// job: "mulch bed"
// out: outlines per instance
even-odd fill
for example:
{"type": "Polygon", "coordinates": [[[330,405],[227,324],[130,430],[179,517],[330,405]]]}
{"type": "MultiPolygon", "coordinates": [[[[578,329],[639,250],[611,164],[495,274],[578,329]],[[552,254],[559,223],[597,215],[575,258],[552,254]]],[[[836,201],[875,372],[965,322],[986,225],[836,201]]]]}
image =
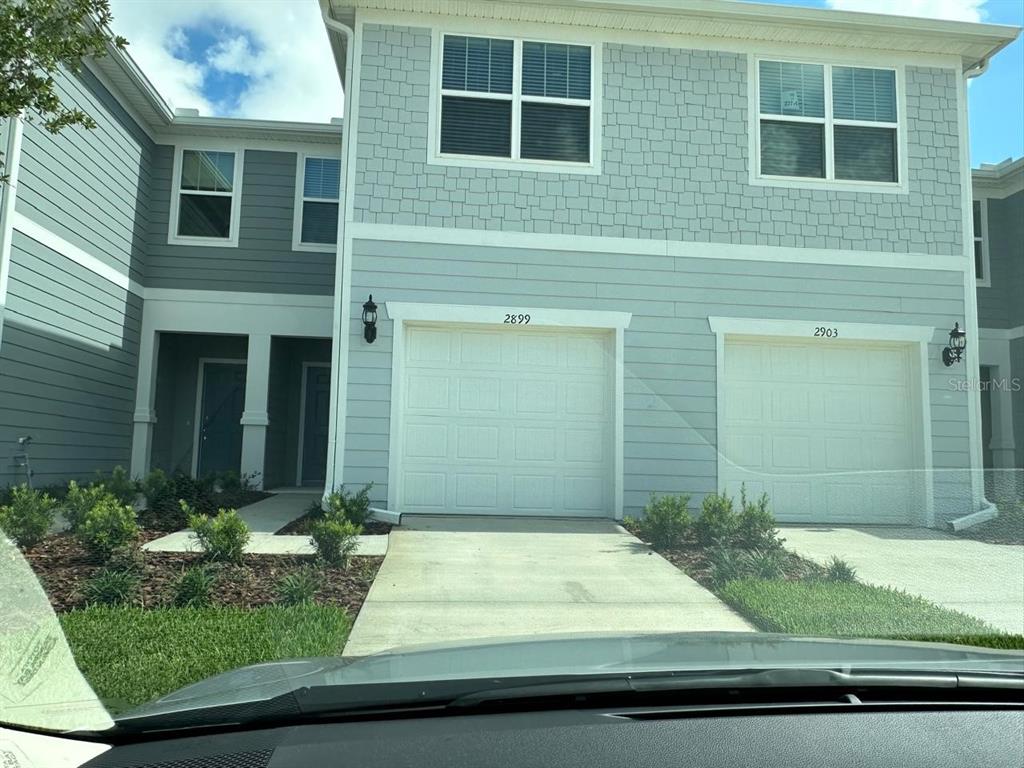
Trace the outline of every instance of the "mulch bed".
{"type": "MultiPolygon", "coordinates": [[[[294,520],[284,527],[275,532],[279,535],[309,535],[311,523],[320,516],[308,511],[305,515],[294,520]]],[[[362,533],[365,535],[382,535],[390,533],[393,527],[392,525],[387,523],[371,520],[364,524],[362,533]]]]}
{"type": "MultiPolygon", "coordinates": [[[[37,546],[24,553],[58,613],[85,606],[81,591],[88,579],[103,567],[103,563],[89,554],[72,535],[62,533],[49,536],[37,546]]],[[[214,604],[248,608],[274,604],[278,601],[276,584],[284,576],[316,564],[314,556],[251,555],[245,555],[243,566],[217,565],[219,576],[214,592],[214,604]]],[[[383,557],[353,557],[347,569],[322,566],[322,585],[316,596],[316,603],[345,607],[354,618],[361,606],[383,559],[383,557]]],[[[171,553],[143,552],[141,574],[142,604],[147,607],[169,605],[173,597],[173,584],[185,568],[202,563],[201,553],[171,553]]],[[[160,531],[144,531],[140,538],[140,544],[163,535],[160,531]]]]}

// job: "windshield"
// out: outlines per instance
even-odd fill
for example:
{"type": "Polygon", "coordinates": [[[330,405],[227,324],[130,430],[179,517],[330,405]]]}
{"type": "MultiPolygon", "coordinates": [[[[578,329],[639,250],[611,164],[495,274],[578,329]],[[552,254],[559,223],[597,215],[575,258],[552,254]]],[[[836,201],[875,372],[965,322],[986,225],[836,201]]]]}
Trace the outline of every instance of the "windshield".
{"type": "Polygon", "coordinates": [[[787,17],[766,6],[725,4],[705,18],[661,2],[610,5],[584,22],[574,3],[524,4],[523,16],[475,1],[428,14],[414,2],[265,2],[249,4],[96,0],[0,3],[0,213],[0,723],[53,731],[94,731],[208,708],[189,724],[219,723],[213,710],[314,689],[343,700],[370,685],[460,681],[437,690],[465,696],[482,680],[774,670],[1024,672],[1024,126],[1020,5],[1004,3],[971,18],[912,20],[914,50],[891,18],[801,7],[787,17]]]}

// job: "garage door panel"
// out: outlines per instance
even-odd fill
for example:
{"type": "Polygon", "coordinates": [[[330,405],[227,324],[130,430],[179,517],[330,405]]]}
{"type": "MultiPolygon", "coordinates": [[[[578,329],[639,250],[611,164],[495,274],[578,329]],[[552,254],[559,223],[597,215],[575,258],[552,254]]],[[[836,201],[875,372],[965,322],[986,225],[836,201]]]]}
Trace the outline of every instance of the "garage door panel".
{"type": "Polygon", "coordinates": [[[565,383],[565,410],[567,414],[581,416],[600,416],[607,412],[608,406],[606,395],[607,384],[599,380],[592,381],[569,381],[565,383]]]}
{"type": "Polygon", "coordinates": [[[408,406],[411,411],[446,411],[449,407],[449,386],[447,377],[417,374],[410,377],[408,381],[408,406]]]}
{"type": "Polygon", "coordinates": [[[443,510],[447,504],[446,493],[447,476],[442,472],[413,472],[407,471],[402,475],[403,505],[426,510],[443,510]]]}
{"type": "Polygon", "coordinates": [[[607,430],[593,429],[568,429],[561,434],[564,442],[564,461],[574,463],[591,463],[602,467],[606,464],[607,454],[607,447],[610,437],[607,430]]]}
{"type": "Polygon", "coordinates": [[[449,364],[452,359],[451,350],[453,341],[450,335],[436,330],[418,329],[412,329],[409,333],[409,340],[410,360],[417,363],[426,364],[449,364]]]}
{"type": "Polygon", "coordinates": [[[723,485],[735,494],[744,482],[751,496],[763,489],[769,494],[775,515],[782,521],[907,523],[918,520],[923,492],[921,466],[920,385],[910,345],[817,341],[749,339],[726,340],[720,444],[724,448],[723,485]]]}
{"type": "Polygon", "coordinates": [[[517,426],[513,428],[514,438],[514,454],[513,459],[517,462],[544,461],[556,461],[556,453],[557,437],[555,429],[548,427],[523,427],[517,426]]]}
{"type": "Polygon", "coordinates": [[[566,337],[566,360],[568,367],[576,370],[603,373],[609,363],[609,346],[606,340],[598,337],[566,337]]]}
{"type": "Polygon", "coordinates": [[[499,412],[501,395],[501,380],[495,377],[489,378],[474,377],[470,378],[453,379],[458,392],[458,410],[467,413],[487,414],[488,413],[495,414],[499,412]]]}
{"type": "Polygon", "coordinates": [[[453,458],[463,462],[470,461],[492,461],[499,459],[499,448],[500,434],[498,428],[491,426],[468,425],[458,424],[453,426],[456,434],[456,449],[453,458]]]}
{"type": "Polygon", "coordinates": [[[494,509],[498,504],[499,479],[496,473],[483,474],[479,473],[457,473],[455,477],[455,495],[454,506],[463,509],[494,509]]]}
{"type": "Polygon", "coordinates": [[[565,506],[568,511],[598,515],[603,514],[608,507],[610,502],[603,479],[600,474],[567,476],[564,481],[564,490],[565,506]]]}
{"type": "Polygon", "coordinates": [[[515,402],[514,414],[518,415],[555,414],[558,408],[558,385],[556,381],[548,380],[527,380],[514,382],[515,402]]]}
{"type": "Polygon", "coordinates": [[[460,350],[459,360],[463,365],[478,366],[489,368],[501,365],[502,347],[500,334],[465,331],[459,334],[460,350]]]}
{"type": "Polygon", "coordinates": [[[522,335],[516,337],[516,363],[526,369],[549,368],[557,368],[559,364],[559,338],[553,334],[549,336],[536,334],[522,335]]]}
{"type": "Polygon", "coordinates": [[[448,441],[447,437],[448,429],[446,425],[434,423],[435,424],[407,424],[405,438],[408,455],[418,459],[446,459],[448,455],[448,441]]]}

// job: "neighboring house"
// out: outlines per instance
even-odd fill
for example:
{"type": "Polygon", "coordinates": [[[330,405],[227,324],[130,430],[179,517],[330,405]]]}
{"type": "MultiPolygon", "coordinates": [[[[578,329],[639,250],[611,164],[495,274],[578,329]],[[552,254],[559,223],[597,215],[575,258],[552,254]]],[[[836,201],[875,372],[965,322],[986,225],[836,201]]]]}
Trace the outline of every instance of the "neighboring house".
{"type": "Polygon", "coordinates": [[[992,165],[983,165],[973,171],[973,227],[978,297],[984,450],[984,467],[998,471],[992,473],[992,492],[1001,497],[1012,491],[1024,497],[1024,344],[1024,158],[992,165]]]}
{"type": "MultiPolygon", "coordinates": [[[[934,524],[984,508],[981,397],[969,383],[979,370],[965,85],[1019,30],[1001,27],[696,0],[621,4],[384,0],[322,0],[345,94],[345,126],[290,126],[172,116],[124,56],[100,61],[104,83],[83,76],[76,92],[105,113],[101,131],[51,138],[27,126],[12,225],[11,274],[0,361],[0,445],[33,433],[30,455],[41,482],[129,460],[134,475],[153,467],[258,472],[265,485],[373,485],[374,503],[404,512],[616,516],[638,512],[652,493],[768,492],[778,518],[789,521],[934,524]],[[46,176],[35,145],[62,149],[61,161],[81,184],[46,176]],[[305,226],[322,234],[337,212],[337,246],[307,249],[295,239],[305,226]],[[964,359],[947,368],[941,357],[955,322],[969,331],[964,359]]],[[[13,461],[0,479],[18,479],[13,461]]]]}

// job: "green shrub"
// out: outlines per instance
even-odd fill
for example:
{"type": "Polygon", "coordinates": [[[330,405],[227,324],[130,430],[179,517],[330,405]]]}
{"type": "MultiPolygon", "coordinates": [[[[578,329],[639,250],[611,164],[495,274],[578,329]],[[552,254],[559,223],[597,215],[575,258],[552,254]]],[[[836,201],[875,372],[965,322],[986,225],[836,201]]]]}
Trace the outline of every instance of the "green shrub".
{"type": "Polygon", "coordinates": [[[321,584],[321,575],[319,571],[313,568],[303,568],[295,572],[284,576],[277,582],[276,589],[278,596],[278,603],[286,606],[301,605],[307,605],[314,602],[315,595],[321,584]]]}
{"type": "Polygon", "coordinates": [[[748,500],[745,484],[741,487],[740,502],[740,509],[736,521],[734,545],[744,549],[774,549],[781,548],[783,541],[779,537],[776,521],[769,508],[769,500],[767,494],[763,494],[755,501],[748,500]]]}
{"type": "Polygon", "coordinates": [[[123,504],[130,505],[134,504],[140,488],[137,483],[131,479],[127,471],[121,466],[116,466],[108,476],[98,472],[93,486],[103,485],[108,493],[112,495],[123,504]]]}
{"type": "Polygon", "coordinates": [[[82,590],[83,596],[88,605],[105,605],[110,606],[132,604],[138,603],[140,579],[136,572],[114,568],[103,568],[88,580],[82,590]]]}
{"type": "Polygon", "coordinates": [[[850,564],[834,555],[827,565],[825,575],[826,580],[834,582],[857,582],[856,571],[850,564]]]}
{"type": "Polygon", "coordinates": [[[87,512],[76,530],[75,535],[91,553],[105,560],[117,549],[128,545],[135,540],[138,534],[135,511],[131,506],[120,502],[111,495],[102,499],[87,512]]]}
{"type": "Polygon", "coordinates": [[[701,515],[694,523],[694,532],[698,543],[705,547],[714,546],[730,546],[733,541],[737,527],[737,519],[732,498],[724,494],[713,493],[706,496],[703,501],[701,515]]]}
{"type": "Polygon", "coordinates": [[[0,506],[0,529],[10,537],[15,543],[24,548],[34,547],[45,537],[54,522],[57,505],[56,501],[49,495],[29,488],[26,484],[11,489],[9,505],[0,506]]]}
{"type": "Polygon", "coordinates": [[[174,496],[174,484],[164,471],[160,469],[153,469],[139,483],[140,490],[146,501],[147,510],[156,510],[176,503],[174,496]]]}
{"type": "Polygon", "coordinates": [[[781,549],[777,548],[757,549],[744,551],[742,556],[747,575],[754,578],[768,580],[784,578],[785,572],[785,556],[781,549]]]}
{"type": "Polygon", "coordinates": [[[174,582],[173,604],[178,607],[184,607],[197,608],[209,606],[212,602],[212,593],[217,581],[217,572],[208,565],[198,565],[184,569],[174,582]]]}
{"type": "Polygon", "coordinates": [[[251,537],[248,528],[235,509],[220,509],[214,518],[204,514],[193,514],[185,502],[181,502],[183,510],[186,514],[189,527],[193,530],[201,548],[208,558],[213,561],[241,564],[245,547],[251,537]]]}
{"type": "Polygon", "coordinates": [[[641,537],[657,548],[672,548],[678,546],[689,531],[692,521],[688,507],[690,499],[690,495],[668,495],[657,497],[653,493],[644,510],[644,517],[636,524],[641,537]]]}
{"type": "Polygon", "coordinates": [[[82,486],[73,480],[69,483],[66,495],[60,508],[71,532],[76,532],[79,528],[87,515],[96,505],[113,498],[116,503],[115,497],[106,490],[106,486],[102,484],[92,484],[88,486],[82,486]]]}
{"type": "Polygon", "coordinates": [[[324,518],[316,521],[310,526],[311,536],[318,555],[322,560],[332,565],[347,566],[348,560],[357,548],[358,542],[356,537],[362,532],[362,527],[346,519],[340,519],[335,515],[329,513],[324,518]]]}
{"type": "Polygon", "coordinates": [[[326,515],[343,518],[360,527],[364,526],[370,517],[370,503],[369,494],[374,484],[370,483],[356,493],[349,493],[343,488],[328,495],[326,515]]]}
{"type": "Polygon", "coordinates": [[[748,564],[743,556],[739,551],[726,547],[719,547],[712,550],[709,555],[709,560],[711,564],[710,577],[713,584],[720,587],[731,581],[744,578],[748,575],[748,564]]]}

